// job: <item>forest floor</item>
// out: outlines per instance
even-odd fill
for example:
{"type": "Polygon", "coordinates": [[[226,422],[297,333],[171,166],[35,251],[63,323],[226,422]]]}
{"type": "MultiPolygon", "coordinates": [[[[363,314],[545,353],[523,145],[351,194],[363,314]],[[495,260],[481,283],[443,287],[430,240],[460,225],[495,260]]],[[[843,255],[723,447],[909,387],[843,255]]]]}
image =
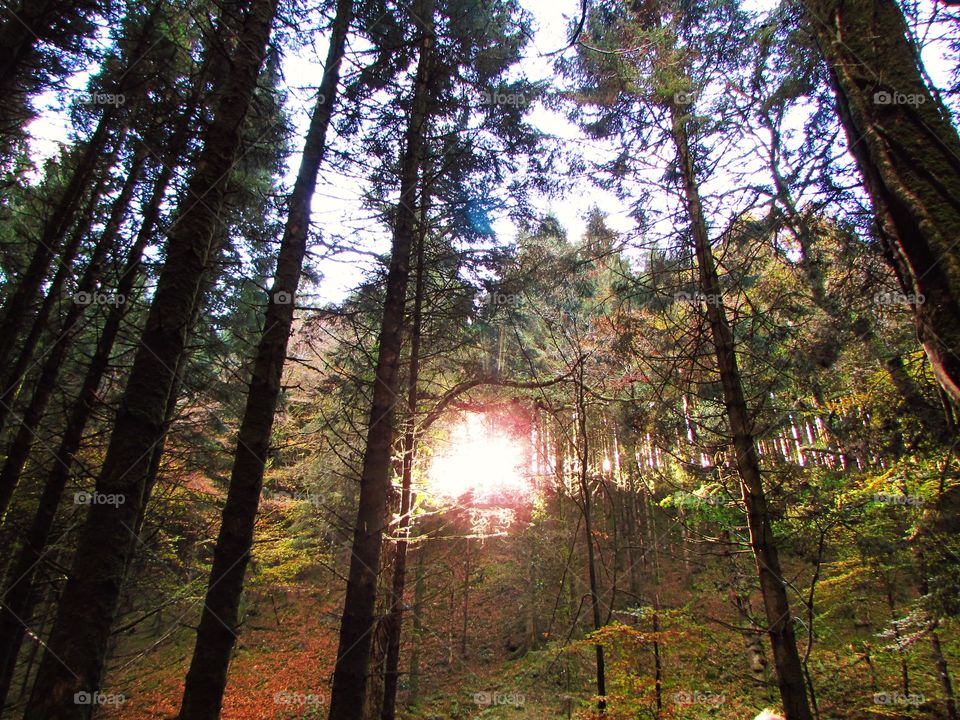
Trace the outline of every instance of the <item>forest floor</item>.
{"type": "MultiPolygon", "coordinates": [[[[399,703],[401,720],[540,720],[548,718],[593,718],[593,644],[586,637],[587,610],[572,634],[567,614],[577,595],[531,583],[526,568],[530,562],[553,562],[531,554],[531,543],[561,548],[544,528],[524,529],[521,524],[496,538],[474,539],[462,534],[432,544],[425,564],[418,697],[411,706],[410,667],[410,613],[407,617],[399,703]]],[[[231,665],[222,714],[224,720],[325,718],[340,619],[346,550],[320,552],[304,534],[304,518],[288,505],[266,503],[260,522],[242,610],[244,625],[231,665]]],[[[732,629],[737,617],[723,588],[724,574],[708,568],[689,568],[683,558],[664,557],[661,567],[659,633],[651,633],[648,612],[617,611],[603,638],[607,659],[608,720],[655,718],[654,648],[662,664],[661,720],[751,720],[760,709],[778,705],[768,667],[761,681],[747,667],[744,638],[732,629]]],[[[937,679],[925,645],[920,640],[904,654],[911,682],[909,693],[898,699],[901,658],[880,637],[890,615],[880,602],[858,600],[856,575],[826,566],[818,609],[816,642],[810,665],[823,720],[897,720],[939,717],[925,697],[937,697],[937,679]]],[[[98,717],[132,720],[168,720],[176,715],[192,650],[199,603],[194,597],[156,612],[118,637],[105,689],[124,696],[122,705],[102,707],[98,717]]],[[[960,666],[960,642],[953,626],[941,629],[949,659],[960,666]]],[[[204,494],[214,485],[194,482],[190,492],[204,494]]],[[[214,515],[215,502],[201,512],[214,515]]],[[[407,589],[412,592],[414,563],[407,589]]]]}

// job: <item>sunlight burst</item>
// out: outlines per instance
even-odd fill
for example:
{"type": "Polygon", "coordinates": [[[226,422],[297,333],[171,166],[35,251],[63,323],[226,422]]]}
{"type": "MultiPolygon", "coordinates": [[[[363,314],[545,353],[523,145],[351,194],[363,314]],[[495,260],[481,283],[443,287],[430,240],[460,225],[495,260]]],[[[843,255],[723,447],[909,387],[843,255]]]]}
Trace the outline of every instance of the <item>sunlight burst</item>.
{"type": "Polygon", "coordinates": [[[431,492],[455,499],[471,491],[475,500],[485,500],[523,497],[529,495],[531,488],[525,469],[525,454],[522,444],[515,439],[491,426],[480,413],[468,413],[463,421],[451,431],[447,446],[434,456],[428,475],[428,484],[431,492]]]}

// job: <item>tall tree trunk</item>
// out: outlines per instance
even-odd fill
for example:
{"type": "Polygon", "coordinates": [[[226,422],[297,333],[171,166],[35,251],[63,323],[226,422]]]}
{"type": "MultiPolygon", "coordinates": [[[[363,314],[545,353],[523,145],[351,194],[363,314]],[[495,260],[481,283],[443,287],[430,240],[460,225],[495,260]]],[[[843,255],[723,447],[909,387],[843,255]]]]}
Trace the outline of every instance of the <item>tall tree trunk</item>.
{"type": "Polygon", "coordinates": [[[948,720],[958,720],[959,714],[950,673],[946,658],[943,652],[937,628],[939,623],[935,620],[930,631],[931,648],[933,653],[934,661],[941,687],[944,694],[948,720]]]}
{"type": "MultiPolygon", "coordinates": [[[[948,664],[942,648],[938,632],[939,621],[938,617],[932,617],[929,632],[934,663],[945,700],[946,716],[948,720],[958,720],[960,716],[948,664]]],[[[922,544],[918,543],[913,551],[917,560],[919,581],[918,586],[921,596],[927,596],[930,592],[930,587],[927,561],[922,544]]]]}
{"type": "Polygon", "coordinates": [[[329,720],[354,720],[356,710],[363,702],[374,619],[373,615],[390,477],[399,365],[410,257],[416,223],[415,200],[431,101],[430,84],[434,47],[434,0],[420,0],[416,16],[420,32],[418,64],[401,165],[400,198],[397,210],[379,340],[379,350],[360,486],[359,500],[331,699],[329,720]]]}
{"type": "Polygon", "coordinates": [[[213,121],[204,133],[204,142],[168,240],[166,256],[97,483],[96,492],[117,498],[117,504],[93,504],[83,527],[70,574],[41,666],[27,708],[28,717],[89,718],[94,706],[74,703],[75,692],[94,692],[98,690],[117,604],[134,546],[133,530],[140,515],[151,468],[151,450],[163,439],[169,392],[176,382],[175,370],[182,356],[203,282],[217,249],[214,231],[218,221],[217,214],[240,141],[241,132],[266,52],[277,0],[250,0],[235,9],[246,16],[233,51],[231,73],[217,78],[219,103],[213,121]]]}
{"type": "MultiPolygon", "coordinates": [[[[587,410],[583,361],[582,356],[578,368],[577,389],[577,416],[579,431],[579,483],[586,539],[588,573],[590,586],[591,606],[594,631],[600,630],[603,624],[592,527],[592,493],[589,483],[589,452],[586,414],[587,410]]],[[[602,645],[595,644],[597,694],[599,698],[597,706],[601,713],[606,709],[605,672],[605,659],[602,645]]]]}
{"type": "MultiPolygon", "coordinates": [[[[16,337],[22,329],[22,325],[11,330],[10,342],[0,349],[0,355],[6,355],[8,363],[4,368],[0,386],[0,428],[4,427],[13,409],[25,375],[35,360],[35,349],[48,330],[48,322],[51,314],[61,301],[62,290],[74,272],[73,264],[94,221],[97,207],[106,186],[107,175],[105,171],[100,173],[77,222],[59,253],[57,259],[58,266],[45,290],[45,296],[36,309],[26,311],[23,324],[30,322],[30,328],[22,342],[17,345],[16,337]],[[10,360],[16,349],[16,358],[10,360]]],[[[10,301],[14,300],[20,289],[19,284],[10,301]]],[[[115,154],[115,150],[108,164],[112,164],[115,154]]]]}
{"type": "Polygon", "coordinates": [[[408,707],[414,707],[419,699],[420,667],[420,660],[423,628],[422,619],[423,604],[425,595],[425,566],[426,544],[421,544],[417,553],[417,562],[414,587],[414,597],[412,613],[412,645],[410,657],[408,707]]]}
{"type": "MultiPolygon", "coordinates": [[[[83,380],[80,391],[72,406],[32,523],[21,546],[0,606],[0,707],[9,692],[16,661],[27,626],[31,621],[35,600],[34,578],[45,552],[63,492],[70,477],[76,454],[80,447],[88,420],[97,404],[97,392],[109,364],[115,342],[130,303],[112,305],[83,380]]],[[[186,145],[188,130],[184,122],[171,143],[172,150],[162,163],[147,205],[142,211],[143,220],[115,289],[116,295],[130,299],[138,278],[143,253],[153,236],[162,204],[179,157],[186,145]]],[[[189,112],[182,117],[189,119],[193,113],[189,112]]]]}
{"type": "Polygon", "coordinates": [[[469,606],[469,594],[471,573],[470,538],[465,537],[464,560],[463,599],[461,606],[461,632],[460,655],[464,661],[467,657],[469,606]]]}
{"type": "Polygon", "coordinates": [[[181,720],[215,719],[219,717],[231,654],[240,624],[239,609],[245,572],[253,540],[254,528],[288,343],[294,317],[294,302],[306,253],[311,202],[326,147],[326,136],[337,94],[341,64],[352,14],[352,0],[338,0],[326,63],[297,178],[290,200],[290,207],[267,309],[263,332],[258,347],[236,448],[228,495],[224,509],[194,651],[185,684],[180,713],[181,720]]]}
{"type": "MultiPolygon", "coordinates": [[[[48,403],[57,387],[57,380],[74,339],[83,328],[83,320],[87,307],[83,295],[91,296],[96,291],[106,258],[115,247],[121,224],[128,211],[130,202],[146,161],[146,149],[140,149],[134,157],[126,180],[113,205],[110,216],[95,246],[87,266],[76,287],[77,292],[64,318],[58,335],[44,360],[29,403],[6,455],[0,474],[0,519],[5,514],[28,457],[48,403]]],[[[119,297],[114,295],[114,302],[120,302],[119,297]]]]}
{"type": "Polygon", "coordinates": [[[427,229],[426,222],[428,194],[424,187],[419,204],[419,223],[416,256],[416,269],[407,390],[407,413],[403,443],[402,479],[399,517],[395,531],[397,538],[394,559],[392,584],[389,601],[389,613],[385,621],[387,649],[384,672],[384,690],[381,720],[395,720],[403,614],[403,602],[406,578],[406,562],[412,505],[412,472],[415,453],[422,309],[423,303],[425,269],[424,264],[427,229]]]}
{"type": "Polygon", "coordinates": [[[828,65],[838,113],[881,226],[891,239],[897,269],[914,298],[912,305],[919,339],[931,362],[936,378],[955,401],[960,401],[960,250],[955,246],[960,227],[960,139],[945,109],[925,85],[918,51],[909,36],[903,13],[895,0],[874,0],[852,3],[837,0],[811,0],[805,3],[809,26],[828,65]]]}
{"type": "Polygon", "coordinates": [[[744,391],[737,361],[734,337],[723,307],[722,294],[702,206],[694,162],[689,146],[683,109],[671,103],[672,134],[684,190],[699,273],[701,291],[707,299],[706,306],[738,469],[743,500],[746,507],[751,546],[754,554],[763,598],[779,688],[787,720],[811,720],[811,713],[793,627],[793,617],[789,604],[762,481],[762,476],[744,391]]]}
{"type": "Polygon", "coordinates": [[[652,628],[654,635],[653,646],[655,693],[657,711],[656,718],[661,716],[663,709],[663,666],[659,643],[660,623],[659,615],[661,608],[659,589],[661,585],[659,545],[658,539],[652,543],[653,553],[654,578],[655,584],[652,620],[652,628]]]}

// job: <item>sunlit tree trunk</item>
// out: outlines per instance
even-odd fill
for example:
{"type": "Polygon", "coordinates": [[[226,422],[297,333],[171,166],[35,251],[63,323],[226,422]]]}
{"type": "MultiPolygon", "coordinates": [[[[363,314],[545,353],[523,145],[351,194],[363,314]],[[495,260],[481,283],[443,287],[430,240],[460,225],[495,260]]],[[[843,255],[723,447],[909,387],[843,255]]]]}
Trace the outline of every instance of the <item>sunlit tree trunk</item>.
{"type": "Polygon", "coordinates": [[[856,3],[833,0],[811,0],[804,4],[809,26],[829,67],[838,113],[881,226],[890,235],[896,266],[909,294],[915,295],[912,304],[919,339],[929,358],[936,378],[955,401],[960,401],[960,249],[955,245],[960,232],[960,139],[947,111],[925,86],[918,51],[909,36],[903,13],[895,0],[866,0],[856,3]]]}
{"type": "Polygon", "coordinates": [[[723,307],[721,289],[702,207],[697,176],[687,134],[684,110],[671,102],[672,135],[684,191],[699,274],[700,290],[707,299],[706,306],[736,459],[743,499],[746,508],[751,547],[755,556],[781,698],[787,720],[811,720],[801,660],[798,652],[789,602],[764,491],[762,477],[741,377],[737,362],[734,337],[723,307]]]}

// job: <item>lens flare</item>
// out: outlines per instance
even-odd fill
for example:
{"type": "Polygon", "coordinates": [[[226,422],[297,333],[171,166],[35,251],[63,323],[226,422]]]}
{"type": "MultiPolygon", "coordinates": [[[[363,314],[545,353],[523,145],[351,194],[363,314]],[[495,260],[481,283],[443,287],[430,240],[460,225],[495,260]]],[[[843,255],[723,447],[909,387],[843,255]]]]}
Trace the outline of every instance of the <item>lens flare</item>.
{"type": "Polygon", "coordinates": [[[522,443],[488,425],[481,413],[468,413],[462,422],[453,428],[446,446],[433,457],[428,476],[429,489],[436,495],[457,499],[470,492],[474,501],[525,497],[531,493],[531,487],[525,468],[526,457],[522,443]]]}

